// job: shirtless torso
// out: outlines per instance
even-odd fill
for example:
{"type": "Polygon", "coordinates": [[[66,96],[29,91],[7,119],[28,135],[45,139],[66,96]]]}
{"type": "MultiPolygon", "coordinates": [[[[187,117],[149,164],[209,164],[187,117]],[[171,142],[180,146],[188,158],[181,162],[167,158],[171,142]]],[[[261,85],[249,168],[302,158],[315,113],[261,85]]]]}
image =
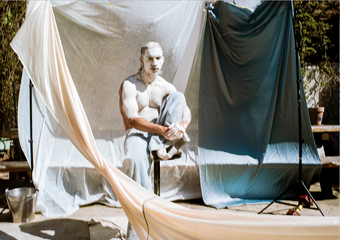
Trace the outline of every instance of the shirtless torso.
{"type": "Polygon", "coordinates": [[[125,116],[124,121],[125,131],[130,127],[128,119],[139,117],[144,119],[149,122],[154,122],[158,118],[159,114],[160,107],[164,98],[171,93],[176,91],[175,87],[159,76],[150,84],[145,83],[141,80],[140,73],[136,73],[125,80],[122,85],[121,90],[121,110],[125,116]]]}
{"type": "Polygon", "coordinates": [[[146,50],[144,54],[140,59],[142,70],[138,73],[131,76],[124,81],[123,82],[120,89],[120,101],[119,106],[123,118],[125,130],[129,129],[131,127],[143,131],[164,136],[166,139],[173,140],[180,139],[191,120],[191,116],[189,108],[187,107],[182,121],[174,127],[167,127],[153,123],[154,120],[158,118],[160,107],[164,98],[173,92],[177,91],[175,87],[160,76],[159,76],[164,60],[162,49],[157,47],[153,47],[146,50]]]}

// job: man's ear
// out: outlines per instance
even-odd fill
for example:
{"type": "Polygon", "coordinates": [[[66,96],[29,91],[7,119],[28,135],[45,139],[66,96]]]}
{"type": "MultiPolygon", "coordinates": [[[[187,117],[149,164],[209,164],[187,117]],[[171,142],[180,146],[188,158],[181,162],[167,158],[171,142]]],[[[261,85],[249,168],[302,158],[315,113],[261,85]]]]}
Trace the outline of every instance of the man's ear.
{"type": "Polygon", "coordinates": [[[143,65],[143,61],[141,56],[139,59],[139,61],[141,64],[142,65],[143,65]]]}

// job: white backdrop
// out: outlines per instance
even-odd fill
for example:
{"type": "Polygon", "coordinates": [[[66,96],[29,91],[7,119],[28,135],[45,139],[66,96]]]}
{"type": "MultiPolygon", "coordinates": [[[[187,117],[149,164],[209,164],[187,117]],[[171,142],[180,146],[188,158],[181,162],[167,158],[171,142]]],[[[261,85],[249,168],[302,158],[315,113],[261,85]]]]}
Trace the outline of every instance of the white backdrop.
{"type": "MultiPolygon", "coordinates": [[[[124,79],[138,70],[139,64],[140,47],[148,41],[158,41],[163,47],[165,58],[163,69],[163,77],[174,84],[178,90],[185,93],[193,118],[188,130],[191,141],[184,149],[185,153],[181,159],[161,164],[161,196],[169,200],[201,198],[198,167],[197,138],[197,126],[199,65],[194,64],[199,44],[202,39],[200,35],[205,23],[204,1],[72,1],[57,1],[51,1],[68,66],[90,123],[100,153],[115,166],[120,168],[123,156],[124,129],[118,106],[118,89],[124,79]],[[186,88],[189,80],[190,87],[186,88]]],[[[119,206],[109,184],[79,152],[65,135],[34,88],[33,109],[34,167],[33,180],[40,193],[37,202],[37,210],[47,216],[54,217],[69,215],[78,210],[79,206],[99,201],[112,206],[119,206]]],[[[29,78],[26,72],[23,76],[19,100],[19,137],[22,148],[27,158],[30,159],[29,93],[29,78]]],[[[260,1],[229,1],[254,10],[260,1]]]]}
{"type": "MultiPolygon", "coordinates": [[[[126,1],[109,3],[105,2],[76,2],[65,4],[57,0],[53,9],[68,66],[90,123],[100,153],[116,167],[120,168],[123,156],[124,129],[118,106],[118,91],[121,83],[124,79],[138,70],[139,64],[140,47],[148,41],[158,41],[163,47],[165,58],[162,76],[177,87],[180,91],[184,92],[189,78],[204,21],[204,3],[200,1],[138,2],[126,1]]],[[[73,213],[82,205],[98,201],[114,206],[119,206],[109,184],[79,152],[62,131],[39,95],[34,88],[33,109],[34,163],[33,180],[40,193],[37,202],[37,210],[50,217],[64,216],[73,213]]],[[[193,141],[181,159],[164,163],[161,172],[161,197],[172,200],[197,198],[201,197],[195,141],[192,137],[193,141]]],[[[23,74],[19,103],[19,137],[25,155],[30,159],[29,131],[29,77],[23,74]]],[[[191,131],[196,134],[194,128],[198,126],[193,121],[191,131]]],[[[190,95],[196,95],[191,91],[190,95]]]]}
{"type": "MultiPolygon", "coordinates": [[[[67,49],[64,50],[61,44],[52,9],[48,1],[32,1],[29,5],[26,21],[14,40],[12,46],[22,61],[37,90],[48,107],[49,113],[44,106],[36,104],[35,111],[39,110],[42,116],[34,123],[35,127],[41,125],[45,126],[37,130],[35,148],[34,152],[36,168],[56,165],[49,159],[55,154],[68,154],[69,158],[60,160],[61,164],[67,161],[78,163],[78,158],[74,158],[70,151],[63,148],[59,148],[49,151],[56,143],[55,139],[46,139],[47,135],[57,135],[59,139],[67,136],[87,160],[91,162],[102,175],[109,181],[127,216],[141,239],[174,239],[184,238],[191,239],[221,239],[227,236],[233,239],[298,239],[336,239],[339,235],[339,219],[332,217],[323,218],[317,217],[300,217],[257,215],[250,216],[249,214],[209,211],[202,211],[185,208],[165,200],[144,189],[112,165],[110,160],[106,160],[98,150],[97,143],[93,137],[90,123],[87,118],[86,105],[83,109],[82,101],[79,97],[64,57],[67,53],[67,49]],[[51,115],[53,115],[63,133],[56,128],[55,122],[51,121],[51,115]]],[[[73,208],[66,204],[68,199],[59,198],[64,202],[62,206],[55,204],[52,197],[59,194],[56,190],[65,189],[65,195],[73,190],[65,187],[64,180],[74,180],[73,186],[82,178],[86,179],[86,189],[91,183],[92,178],[82,174],[65,174],[72,170],[72,165],[61,167],[54,175],[49,171],[34,171],[33,176],[36,186],[44,186],[48,193],[40,197],[50,204],[49,213],[59,214],[73,208]],[[44,177],[45,183],[38,179],[44,177]],[[47,186],[47,182],[52,184],[55,186],[47,186]],[[73,179],[67,179],[73,175],[73,179]]],[[[27,146],[28,132],[19,130],[20,140],[23,146],[27,146]]],[[[88,195],[78,194],[73,200],[82,199],[88,195]]],[[[27,95],[27,89],[23,83],[23,96],[27,95]]],[[[22,122],[18,123],[25,127],[28,122],[22,122]]],[[[80,163],[74,170],[83,168],[80,163]]],[[[85,13],[85,15],[91,15],[93,11],[85,13]]],[[[198,10],[202,3],[197,3],[198,10]]],[[[21,96],[20,103],[25,103],[21,96]]],[[[68,144],[58,145],[64,147],[68,144]]],[[[76,187],[74,192],[78,193],[76,187]]],[[[191,151],[189,146],[188,153],[191,151]]]]}

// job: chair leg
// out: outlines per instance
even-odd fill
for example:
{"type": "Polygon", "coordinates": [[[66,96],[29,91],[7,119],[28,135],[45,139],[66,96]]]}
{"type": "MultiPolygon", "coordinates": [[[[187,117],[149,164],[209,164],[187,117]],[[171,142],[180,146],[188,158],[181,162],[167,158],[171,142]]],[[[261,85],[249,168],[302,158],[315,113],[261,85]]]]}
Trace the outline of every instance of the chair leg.
{"type": "Polygon", "coordinates": [[[154,194],[155,194],[159,196],[160,196],[160,161],[154,161],[154,194]]]}

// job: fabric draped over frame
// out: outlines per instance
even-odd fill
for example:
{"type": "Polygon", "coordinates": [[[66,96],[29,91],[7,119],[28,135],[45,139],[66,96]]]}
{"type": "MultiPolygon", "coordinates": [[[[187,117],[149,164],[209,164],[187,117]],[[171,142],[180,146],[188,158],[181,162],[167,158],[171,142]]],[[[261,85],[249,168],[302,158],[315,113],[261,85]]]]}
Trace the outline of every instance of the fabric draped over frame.
{"type": "MultiPolygon", "coordinates": [[[[124,156],[124,148],[125,132],[118,105],[118,92],[120,85],[124,79],[137,71],[140,65],[138,60],[141,46],[149,41],[158,41],[163,47],[165,58],[162,76],[176,86],[183,93],[186,87],[191,65],[193,61],[205,15],[203,11],[204,3],[200,1],[116,1],[110,5],[107,1],[79,1],[63,3],[59,0],[52,2],[53,11],[68,67],[85,111],[99,151],[107,161],[121,170],[124,156]]],[[[39,189],[39,195],[37,199],[37,210],[49,217],[67,216],[78,210],[79,206],[98,202],[111,206],[119,206],[119,203],[108,182],[77,149],[63,132],[37,92],[37,88],[33,88],[33,146],[34,166],[33,177],[35,184],[39,189]]],[[[161,163],[161,196],[168,200],[201,198],[198,167],[197,144],[193,143],[184,147],[182,157],[173,161],[161,163]]],[[[29,114],[29,76],[23,74],[19,103],[19,138],[26,156],[30,160],[30,146],[28,141],[30,137],[29,114]]],[[[193,125],[189,135],[197,131],[197,126],[193,125]]],[[[153,175],[153,165],[150,170],[153,175]]]]}
{"type": "MultiPolygon", "coordinates": [[[[296,63],[291,2],[263,2],[253,13],[247,9],[217,1],[208,17],[203,46],[199,98],[198,139],[200,162],[200,176],[203,199],[206,204],[214,206],[218,208],[238,204],[255,202],[259,199],[273,199],[277,197],[298,180],[299,146],[298,123],[297,74],[296,63]]],[[[316,181],[321,170],[321,164],[314,141],[309,120],[306,101],[301,101],[302,114],[303,150],[303,180],[308,185],[316,181]]],[[[285,196],[293,196],[300,190],[296,187],[290,190],[285,196]]],[[[301,82],[301,98],[305,99],[301,82]]]]}
{"type": "Polygon", "coordinates": [[[163,199],[146,190],[129,178],[104,158],[99,152],[95,142],[91,128],[70,73],[68,69],[50,1],[34,1],[29,4],[28,12],[25,22],[12,43],[12,47],[16,51],[35,87],[64,133],[84,156],[107,180],[110,184],[131,223],[141,239],[222,239],[226,237],[233,239],[288,239],[334,239],[339,237],[339,219],[334,217],[302,217],[255,215],[218,211],[200,211],[186,208],[163,199]]]}

